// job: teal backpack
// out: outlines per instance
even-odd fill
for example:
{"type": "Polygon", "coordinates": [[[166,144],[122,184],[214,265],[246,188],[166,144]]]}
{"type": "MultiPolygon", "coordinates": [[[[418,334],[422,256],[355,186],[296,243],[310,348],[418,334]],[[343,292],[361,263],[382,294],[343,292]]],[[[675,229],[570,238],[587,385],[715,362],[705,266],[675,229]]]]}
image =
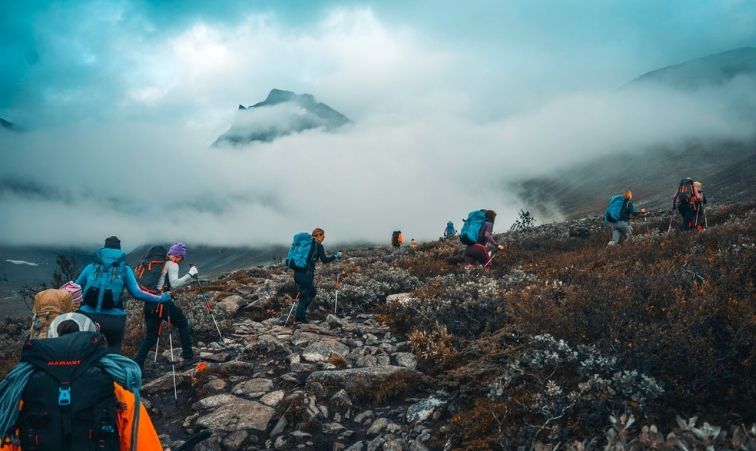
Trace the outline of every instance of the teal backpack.
{"type": "Polygon", "coordinates": [[[625,197],[621,194],[617,194],[610,197],[609,203],[605,213],[605,222],[617,222],[621,220],[621,212],[623,207],[625,203],[625,197]]]}
{"type": "Polygon", "coordinates": [[[294,235],[292,244],[288,252],[286,263],[287,266],[292,269],[299,270],[306,269],[309,257],[312,249],[313,239],[312,235],[306,232],[301,232],[294,235]]]}
{"type": "Polygon", "coordinates": [[[116,249],[104,248],[98,251],[91,271],[82,290],[82,303],[94,309],[98,312],[115,308],[124,310],[122,297],[125,286],[125,273],[126,261],[124,252],[116,249]]]}
{"type": "Polygon", "coordinates": [[[481,231],[486,221],[485,210],[477,210],[470,212],[460,232],[460,239],[463,244],[470,245],[477,243],[479,239],[481,231]]]}

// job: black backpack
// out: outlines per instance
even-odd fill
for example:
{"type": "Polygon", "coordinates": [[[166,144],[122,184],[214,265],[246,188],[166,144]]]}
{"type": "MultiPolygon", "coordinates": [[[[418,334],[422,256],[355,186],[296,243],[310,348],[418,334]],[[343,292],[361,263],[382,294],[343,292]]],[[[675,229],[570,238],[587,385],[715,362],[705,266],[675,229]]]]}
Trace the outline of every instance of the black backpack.
{"type": "Polygon", "coordinates": [[[141,290],[154,294],[158,294],[158,284],[164,266],[167,259],[167,249],[163,246],[153,246],[142,259],[138,265],[134,269],[134,274],[141,290]]]}
{"type": "Polygon", "coordinates": [[[689,204],[693,198],[694,186],[694,180],[690,178],[686,178],[681,180],[676,194],[677,198],[677,205],[685,204],[689,204]]]}
{"type": "Polygon", "coordinates": [[[23,406],[17,423],[20,431],[21,447],[24,451],[39,450],[109,450],[118,451],[120,446],[117,419],[118,404],[114,392],[113,378],[96,363],[107,353],[105,338],[101,334],[93,332],[78,332],[55,338],[27,341],[22,351],[21,361],[31,364],[37,369],[31,376],[22,394],[23,406]]]}

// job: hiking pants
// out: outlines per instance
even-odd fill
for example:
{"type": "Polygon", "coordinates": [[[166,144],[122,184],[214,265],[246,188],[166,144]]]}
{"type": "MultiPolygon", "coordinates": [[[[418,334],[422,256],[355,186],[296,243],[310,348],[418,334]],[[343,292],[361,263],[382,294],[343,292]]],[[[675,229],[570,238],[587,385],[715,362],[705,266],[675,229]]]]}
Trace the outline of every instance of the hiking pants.
{"type": "Polygon", "coordinates": [[[612,238],[611,242],[614,244],[618,244],[622,236],[626,238],[632,235],[632,229],[629,224],[625,221],[618,221],[613,223],[612,224],[612,238]]]}
{"type": "Polygon", "coordinates": [[[94,322],[98,324],[100,328],[100,332],[105,336],[107,343],[107,348],[109,353],[120,354],[125,331],[126,317],[125,315],[113,315],[93,313],[88,313],[81,311],[80,312],[88,317],[94,322]]]}
{"type": "Polygon", "coordinates": [[[491,257],[485,246],[479,243],[467,246],[464,253],[465,263],[469,265],[473,265],[477,263],[482,265],[486,265],[489,261],[491,257]]]}
{"type": "MultiPolygon", "coordinates": [[[[193,358],[191,334],[191,328],[188,321],[180,308],[173,302],[166,302],[162,304],[163,308],[163,314],[159,317],[152,305],[146,305],[144,310],[145,328],[146,328],[145,337],[138,351],[133,360],[142,367],[147,356],[150,350],[155,348],[160,330],[161,321],[168,321],[179,330],[181,347],[182,347],[182,356],[185,360],[193,358]]],[[[170,334],[170,329],[163,329],[168,330],[170,334]]]]}
{"type": "Polygon", "coordinates": [[[682,216],[682,220],[681,227],[682,230],[691,230],[696,228],[696,215],[692,205],[688,203],[678,205],[678,210],[682,216]]]}
{"type": "Polygon", "coordinates": [[[294,271],[294,279],[299,291],[299,298],[297,310],[295,318],[298,321],[306,321],[306,313],[309,305],[316,295],[317,291],[314,285],[314,272],[302,271],[294,271]]]}

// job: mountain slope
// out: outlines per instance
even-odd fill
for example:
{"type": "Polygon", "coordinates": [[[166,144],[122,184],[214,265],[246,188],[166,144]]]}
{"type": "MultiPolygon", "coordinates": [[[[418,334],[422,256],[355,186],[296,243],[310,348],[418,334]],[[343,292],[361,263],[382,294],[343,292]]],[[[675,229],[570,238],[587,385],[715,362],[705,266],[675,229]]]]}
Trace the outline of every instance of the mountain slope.
{"type": "Polygon", "coordinates": [[[723,52],[675,65],[662,68],[646,73],[631,81],[627,86],[635,86],[650,83],[656,83],[683,89],[693,89],[706,86],[723,84],[738,76],[756,76],[756,47],[746,47],[723,52]]]}
{"type": "Polygon", "coordinates": [[[230,129],[215,141],[214,146],[233,145],[242,145],[254,142],[270,142],[280,137],[307,130],[321,128],[327,131],[333,131],[351,122],[348,118],[326,104],[319,102],[310,94],[303,94],[299,95],[289,91],[272,89],[265,100],[248,107],[240,105],[235,120],[230,129]]]}

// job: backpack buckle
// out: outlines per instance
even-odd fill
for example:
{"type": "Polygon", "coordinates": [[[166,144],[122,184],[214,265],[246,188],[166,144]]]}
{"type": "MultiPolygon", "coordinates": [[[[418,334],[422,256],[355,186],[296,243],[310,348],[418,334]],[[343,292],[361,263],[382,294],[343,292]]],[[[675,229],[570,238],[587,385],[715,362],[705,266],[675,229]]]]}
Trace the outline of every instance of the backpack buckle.
{"type": "Polygon", "coordinates": [[[63,406],[67,406],[71,404],[71,386],[65,387],[59,387],[59,392],[58,405],[63,406]]]}

